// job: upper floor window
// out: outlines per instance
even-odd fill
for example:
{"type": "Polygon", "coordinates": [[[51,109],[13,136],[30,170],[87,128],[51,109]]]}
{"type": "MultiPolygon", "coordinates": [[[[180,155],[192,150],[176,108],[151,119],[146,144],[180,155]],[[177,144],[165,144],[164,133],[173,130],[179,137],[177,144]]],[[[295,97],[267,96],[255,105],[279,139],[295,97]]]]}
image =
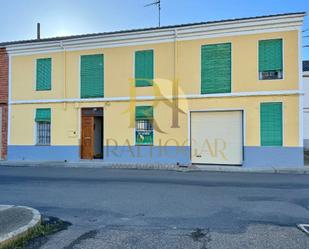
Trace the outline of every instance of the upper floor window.
{"type": "Polygon", "coordinates": [[[136,130],[135,134],[136,138],[136,145],[153,145],[153,107],[151,106],[137,106],[136,109],[136,130]]]}
{"type": "Polygon", "coordinates": [[[136,51],[135,54],[135,86],[138,87],[151,86],[153,85],[154,73],[154,51],[152,50],[146,50],[142,51],[136,51]]]}
{"type": "Polygon", "coordinates": [[[52,63],[52,59],[50,58],[42,58],[36,60],[36,90],[39,91],[46,91],[51,90],[51,83],[52,63]]]}
{"type": "Polygon", "coordinates": [[[97,54],[95,55],[85,55],[81,56],[80,81],[81,86],[80,91],[81,98],[91,98],[104,97],[104,55],[102,54],[97,54]]]}
{"type": "Polygon", "coordinates": [[[218,44],[206,45],[202,46],[201,57],[201,94],[224,93],[231,93],[231,43],[225,43],[223,44],[218,44]]]}
{"type": "Polygon", "coordinates": [[[50,134],[51,126],[51,109],[49,108],[42,108],[40,109],[36,109],[36,115],[35,119],[36,125],[36,144],[39,145],[50,145],[51,138],[50,134]]]}
{"type": "Polygon", "coordinates": [[[263,40],[259,41],[259,79],[262,80],[267,80],[282,79],[283,77],[283,52],[282,39],[273,39],[269,40],[263,40]]]}

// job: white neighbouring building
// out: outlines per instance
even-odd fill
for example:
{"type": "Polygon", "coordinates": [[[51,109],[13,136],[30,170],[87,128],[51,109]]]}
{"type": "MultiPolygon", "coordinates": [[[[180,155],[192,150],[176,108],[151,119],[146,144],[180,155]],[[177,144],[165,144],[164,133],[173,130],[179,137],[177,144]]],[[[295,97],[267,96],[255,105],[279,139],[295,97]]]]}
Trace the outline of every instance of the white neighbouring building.
{"type": "Polygon", "coordinates": [[[304,100],[304,144],[305,150],[309,151],[309,61],[303,61],[303,82],[305,95],[304,100]]]}

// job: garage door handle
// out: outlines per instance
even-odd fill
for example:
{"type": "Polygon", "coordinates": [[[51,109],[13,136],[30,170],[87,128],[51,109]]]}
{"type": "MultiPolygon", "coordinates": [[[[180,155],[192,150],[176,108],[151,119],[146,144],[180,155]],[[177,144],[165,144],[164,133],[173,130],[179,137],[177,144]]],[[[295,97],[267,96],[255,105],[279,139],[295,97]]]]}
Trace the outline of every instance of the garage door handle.
{"type": "Polygon", "coordinates": [[[203,156],[200,155],[196,155],[196,157],[201,158],[203,156]]]}

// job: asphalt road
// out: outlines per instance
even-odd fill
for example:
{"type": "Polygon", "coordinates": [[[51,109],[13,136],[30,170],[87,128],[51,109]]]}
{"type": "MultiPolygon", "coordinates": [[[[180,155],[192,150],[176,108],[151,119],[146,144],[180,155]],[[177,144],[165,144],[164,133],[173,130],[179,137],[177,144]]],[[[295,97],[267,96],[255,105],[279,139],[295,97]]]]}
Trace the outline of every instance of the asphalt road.
{"type": "Polygon", "coordinates": [[[26,205],[36,208],[44,215],[55,216],[72,223],[69,229],[52,236],[40,249],[50,249],[105,248],[109,249],[138,248],[182,248],[186,249],[193,248],[203,249],[218,248],[230,249],[237,248],[280,248],[289,249],[298,248],[302,249],[309,248],[309,236],[297,229],[296,223],[309,223],[309,175],[291,175],[193,172],[187,173],[172,171],[92,169],[66,168],[10,167],[0,167],[0,204],[26,205]]]}

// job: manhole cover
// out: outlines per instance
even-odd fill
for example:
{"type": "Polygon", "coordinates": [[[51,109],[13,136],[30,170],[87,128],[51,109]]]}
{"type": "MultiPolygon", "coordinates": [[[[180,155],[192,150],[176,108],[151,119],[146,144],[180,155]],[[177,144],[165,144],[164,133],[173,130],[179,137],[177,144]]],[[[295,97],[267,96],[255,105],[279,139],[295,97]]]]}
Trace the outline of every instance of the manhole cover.
{"type": "Polygon", "coordinates": [[[309,224],[298,224],[297,227],[308,235],[309,235],[309,224]]]}

